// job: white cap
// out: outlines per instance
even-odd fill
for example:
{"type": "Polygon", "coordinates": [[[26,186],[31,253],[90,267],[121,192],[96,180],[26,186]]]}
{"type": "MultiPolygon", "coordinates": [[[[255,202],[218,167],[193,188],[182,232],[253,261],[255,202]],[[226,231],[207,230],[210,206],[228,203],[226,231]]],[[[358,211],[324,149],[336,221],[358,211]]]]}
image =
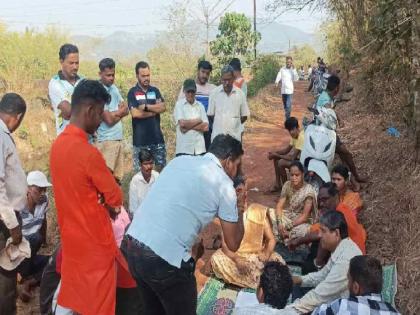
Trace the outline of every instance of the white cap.
{"type": "Polygon", "coordinates": [[[27,176],[27,182],[28,186],[35,186],[43,188],[49,187],[53,186],[48,182],[46,175],[40,171],[31,171],[33,172],[29,172],[27,176]]]}
{"type": "Polygon", "coordinates": [[[12,244],[12,238],[8,238],[6,242],[6,246],[0,252],[0,266],[7,271],[11,271],[17,268],[22,261],[26,258],[31,258],[31,251],[29,242],[23,237],[21,244],[17,245],[12,244]]]}
{"type": "Polygon", "coordinates": [[[314,172],[325,182],[330,182],[331,180],[329,170],[326,164],[322,161],[314,159],[311,159],[308,165],[308,171],[310,171],[314,172]]]}

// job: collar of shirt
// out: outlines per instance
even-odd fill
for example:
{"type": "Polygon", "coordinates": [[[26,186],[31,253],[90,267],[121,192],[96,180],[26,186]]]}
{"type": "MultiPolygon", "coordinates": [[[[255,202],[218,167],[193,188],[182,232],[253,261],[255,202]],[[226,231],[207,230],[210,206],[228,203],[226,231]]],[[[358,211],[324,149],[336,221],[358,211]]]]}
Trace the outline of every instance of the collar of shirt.
{"type": "Polygon", "coordinates": [[[211,160],[217,164],[220,168],[223,168],[221,163],[220,161],[214,154],[210,153],[207,153],[203,156],[206,158],[211,160]]]}
{"type": "Polygon", "coordinates": [[[140,177],[140,179],[143,183],[148,184],[149,184],[153,183],[155,178],[153,169],[151,175],[149,182],[148,182],[144,179],[143,172],[142,174],[141,169],[139,173],[138,173],[140,177]]]}
{"type": "Polygon", "coordinates": [[[113,84],[109,86],[108,86],[104,84],[100,81],[101,83],[108,93],[113,89],[114,84],[113,84]]]}
{"type": "Polygon", "coordinates": [[[139,82],[137,82],[136,87],[137,89],[145,93],[147,93],[150,89],[151,87],[150,84],[146,90],[141,87],[139,82]]]}
{"type": "Polygon", "coordinates": [[[183,104],[184,105],[189,105],[193,107],[199,106],[198,105],[197,100],[195,99],[193,104],[189,103],[185,98],[183,104]]]}
{"type": "Polygon", "coordinates": [[[223,85],[220,85],[219,88],[219,93],[224,93],[229,96],[230,96],[234,93],[238,93],[237,92],[239,89],[238,88],[234,86],[232,88],[232,92],[231,90],[230,94],[227,94],[224,90],[223,85]]]}
{"type": "MultiPolygon", "coordinates": [[[[58,76],[60,80],[67,81],[67,80],[64,76],[62,70],[59,70],[58,72],[58,76]]],[[[77,82],[78,81],[82,78],[77,74],[76,75],[76,84],[77,82]]]]}
{"type": "MultiPolygon", "coordinates": [[[[380,294],[373,293],[361,295],[360,297],[363,297],[370,300],[378,301],[382,301],[382,298],[380,294]]],[[[358,297],[357,295],[356,298],[358,297]]]]}
{"type": "Polygon", "coordinates": [[[3,120],[1,118],[0,121],[0,129],[2,130],[6,133],[10,135],[11,133],[10,131],[3,120]]]}
{"type": "Polygon", "coordinates": [[[88,141],[88,134],[83,130],[75,125],[70,123],[65,129],[63,133],[64,134],[69,134],[77,136],[82,138],[87,141],[88,141]]]}
{"type": "Polygon", "coordinates": [[[331,259],[334,263],[335,262],[340,259],[341,256],[345,253],[347,248],[348,248],[349,244],[351,241],[349,238],[346,238],[342,240],[341,241],[333,253],[332,252],[331,259]]]}

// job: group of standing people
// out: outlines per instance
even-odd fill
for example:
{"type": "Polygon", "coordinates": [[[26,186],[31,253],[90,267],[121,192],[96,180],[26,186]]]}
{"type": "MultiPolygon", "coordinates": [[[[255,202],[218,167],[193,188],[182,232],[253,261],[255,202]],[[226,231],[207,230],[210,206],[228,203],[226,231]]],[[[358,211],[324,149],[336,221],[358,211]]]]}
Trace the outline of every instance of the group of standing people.
{"type": "MultiPolygon", "coordinates": [[[[56,120],[57,137],[52,146],[50,156],[50,169],[60,235],[60,246],[49,262],[41,280],[41,292],[47,291],[47,306],[56,314],[138,314],[141,309],[144,314],[195,314],[197,299],[195,263],[205,250],[198,237],[203,228],[215,218],[219,218],[222,232],[221,248],[211,260],[215,274],[226,281],[240,286],[257,288],[259,301],[266,312],[284,307],[292,287],[306,286],[315,288],[295,295],[301,297],[278,314],[301,314],[313,311],[330,313],[337,308],[357,308],[361,305],[393,314],[393,309],[378,298],[380,264],[363,255],[366,235],[356,216],[361,207],[354,196],[348,196],[346,181],[349,172],[343,167],[337,167],[333,172],[334,184],[326,183],[316,192],[304,182],[304,170],[301,164],[293,161],[284,167],[290,169],[290,180],[278,187],[282,192],[275,210],[254,203],[248,207],[246,183],[241,168],[243,154],[242,141],[245,122],[250,114],[246,99],[246,83],[241,74],[241,63],[235,58],[221,70],[221,85],[213,86],[208,81],[213,67],[206,60],[198,63],[196,78],[185,80],[173,114],[177,131],[176,158],[167,163],[165,142],[160,123],[160,116],[167,108],[160,90],[150,84],[150,66],[142,61],[135,65],[136,85],[129,90],[126,103],[115,84],[115,62],[108,57],[99,62],[99,80],[87,80],[78,75],[79,53],[77,46],[65,44],[59,50],[61,69],[50,81],[49,93],[56,120]],[[273,251],[278,240],[286,241],[290,249],[309,243],[318,245],[314,251],[315,271],[301,277],[291,277],[281,256],[273,251]],[[132,119],[133,149],[133,167],[137,172],[130,184],[129,209],[125,210],[120,182],[125,169],[122,119],[130,114],[132,119]],[[347,293],[347,272],[350,264],[349,289],[358,299],[331,301],[347,293]],[[49,291],[42,287],[42,281],[48,282],[49,291]],[[284,284],[281,288],[274,281],[284,284]]],[[[31,247],[21,234],[26,218],[37,217],[26,229],[36,226],[41,235],[46,213],[40,207],[45,202],[46,190],[51,184],[40,173],[24,175],[11,134],[20,126],[26,110],[26,103],[18,94],[9,93],[0,100],[0,134],[2,157],[0,229],[0,314],[14,314],[18,265],[31,257],[31,247]],[[13,264],[9,271],[3,267],[13,264]],[[22,212],[29,205],[29,213],[22,212]]],[[[291,116],[291,102],[296,71],[293,67],[291,59],[287,59],[287,66],[279,72],[286,115],[291,116]]],[[[294,139],[288,148],[292,157],[299,153],[301,131],[291,117],[286,118],[286,126],[294,139]]],[[[271,154],[271,159],[282,158],[283,154],[271,154]]],[[[37,246],[42,243],[42,237],[38,237],[37,246]]]]}

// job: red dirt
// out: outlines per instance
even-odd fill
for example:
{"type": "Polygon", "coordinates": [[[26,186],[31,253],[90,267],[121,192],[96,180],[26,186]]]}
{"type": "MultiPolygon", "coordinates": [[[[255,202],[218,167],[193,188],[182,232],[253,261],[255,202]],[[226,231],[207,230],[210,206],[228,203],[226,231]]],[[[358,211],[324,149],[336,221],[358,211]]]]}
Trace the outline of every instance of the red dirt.
{"type": "MultiPolygon", "coordinates": [[[[245,154],[243,158],[243,168],[244,172],[247,177],[248,193],[249,202],[255,202],[270,206],[274,206],[279,195],[267,193],[274,184],[274,176],[273,163],[267,159],[267,153],[271,150],[275,150],[290,141],[290,137],[287,132],[282,126],[284,122],[284,113],[281,98],[278,94],[278,89],[272,86],[263,90],[257,97],[253,99],[257,107],[263,106],[268,109],[267,113],[262,116],[254,117],[247,124],[244,136],[244,146],[245,154]]],[[[310,93],[305,92],[307,86],[307,82],[297,82],[292,103],[292,116],[297,117],[300,121],[305,112],[306,107],[310,105],[313,98],[310,93]]],[[[207,274],[209,269],[208,262],[211,255],[214,251],[206,249],[204,256],[197,263],[196,273],[198,293],[199,293],[208,278],[207,274]]],[[[214,220],[202,233],[205,248],[212,246],[212,237],[221,231],[218,221],[214,220]]]]}

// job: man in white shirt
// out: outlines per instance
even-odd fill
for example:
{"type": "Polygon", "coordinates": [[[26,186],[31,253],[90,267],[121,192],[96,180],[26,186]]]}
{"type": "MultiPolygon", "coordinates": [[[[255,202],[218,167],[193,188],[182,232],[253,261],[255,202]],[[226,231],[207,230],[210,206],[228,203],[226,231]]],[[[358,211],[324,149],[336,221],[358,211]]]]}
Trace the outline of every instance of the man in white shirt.
{"type": "MultiPolygon", "coordinates": [[[[196,94],[196,100],[201,103],[204,107],[207,114],[209,102],[209,96],[212,90],[213,90],[217,87],[213,84],[208,82],[213,68],[210,62],[205,60],[201,60],[198,64],[197,69],[197,75],[195,81],[197,89],[196,94]]],[[[208,151],[209,147],[211,143],[211,136],[212,126],[213,125],[209,124],[209,130],[204,133],[206,151],[208,151]]],[[[185,98],[184,90],[182,86],[178,97],[178,101],[185,98]]]]}
{"type": "Polygon", "coordinates": [[[222,70],[222,78],[221,76],[222,85],[218,86],[210,95],[209,106],[207,114],[213,122],[212,141],[218,134],[228,134],[240,141],[241,141],[242,125],[247,119],[250,113],[245,95],[240,89],[234,86],[234,69],[230,66],[224,66],[222,70]]]}
{"type": "MultiPolygon", "coordinates": [[[[13,245],[18,246],[22,243],[22,234],[21,225],[18,220],[18,213],[25,207],[26,201],[27,188],[26,177],[19,158],[15,143],[12,137],[12,133],[19,127],[24,117],[26,110],[26,104],[22,97],[14,93],[6,93],[0,101],[0,155],[1,159],[0,166],[0,253],[5,247],[10,236],[13,245]]],[[[2,268],[7,268],[7,265],[0,265],[0,314],[15,314],[16,308],[16,299],[17,293],[16,286],[17,276],[16,269],[8,271],[2,268]]],[[[7,263],[13,264],[14,261],[10,259],[7,263]]]]}
{"type": "Polygon", "coordinates": [[[61,70],[50,80],[48,88],[49,97],[56,120],[56,127],[57,135],[59,135],[69,123],[71,112],[71,99],[75,86],[83,79],[78,75],[79,63],[79,50],[75,45],[69,44],[65,44],[60,47],[59,54],[59,59],[61,66],[61,70]]]}
{"type": "Polygon", "coordinates": [[[183,88],[185,97],[176,103],[174,111],[174,118],[176,125],[176,156],[185,155],[200,155],[206,153],[205,141],[203,133],[208,131],[208,118],[204,106],[196,100],[195,95],[197,88],[195,81],[192,79],[188,79],[184,81],[183,88]]]}
{"type": "Polygon", "coordinates": [[[299,77],[297,72],[293,64],[293,59],[289,55],[286,59],[286,66],[282,67],[279,71],[276,78],[275,83],[277,86],[281,81],[281,93],[284,107],[285,115],[285,120],[290,118],[292,110],[292,98],[294,91],[294,83],[292,82],[298,81],[299,77]]]}
{"type": "Polygon", "coordinates": [[[293,292],[293,298],[297,298],[292,304],[277,313],[281,315],[298,314],[305,314],[311,312],[320,305],[331,302],[338,298],[348,296],[348,280],[347,276],[350,260],[354,257],[362,254],[359,248],[348,236],[348,230],[346,221],[344,215],[340,212],[332,210],[323,214],[320,219],[321,232],[321,244],[322,248],[332,253],[330,258],[326,265],[320,270],[301,277],[293,277],[293,281],[295,286],[293,292]],[[304,291],[308,292],[303,296],[304,291]],[[309,288],[314,288],[308,291],[309,288]]]}
{"type": "Polygon", "coordinates": [[[194,254],[192,248],[203,228],[217,216],[220,222],[225,242],[229,250],[236,252],[243,238],[243,212],[246,193],[241,191],[238,197],[231,180],[237,176],[243,153],[241,142],[228,135],[219,135],[213,141],[207,154],[203,156],[183,156],[173,159],[165,168],[137,211],[125,237],[126,247],[123,252],[143,298],[143,306],[149,315],[172,314],[195,315],[197,303],[197,286],[194,274],[195,266],[194,254]]]}
{"type": "Polygon", "coordinates": [[[160,174],[157,171],[153,170],[154,166],[154,162],[153,155],[149,151],[145,150],[141,150],[139,154],[140,172],[134,175],[130,183],[129,192],[129,212],[132,217],[136,211],[137,211],[149,190],[156,180],[160,174]]]}

